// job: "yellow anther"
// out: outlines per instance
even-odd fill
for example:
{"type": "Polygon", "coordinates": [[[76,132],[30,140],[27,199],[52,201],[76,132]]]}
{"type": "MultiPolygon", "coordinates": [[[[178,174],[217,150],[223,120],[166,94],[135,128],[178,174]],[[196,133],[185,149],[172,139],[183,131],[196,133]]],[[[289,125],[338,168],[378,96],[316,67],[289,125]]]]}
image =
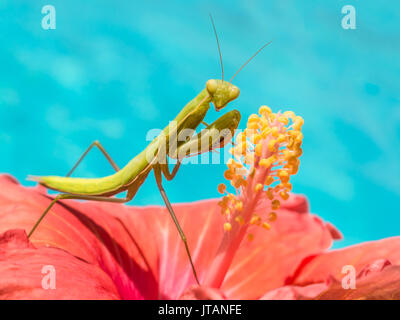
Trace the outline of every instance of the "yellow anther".
{"type": "Polygon", "coordinates": [[[232,171],[228,170],[227,169],[224,173],[224,175],[225,179],[230,180],[234,178],[234,173],[232,171]]]}
{"type": "Polygon", "coordinates": [[[254,235],[250,233],[247,235],[248,241],[253,241],[254,237],[254,235]]]}
{"type": "Polygon", "coordinates": [[[291,191],[292,189],[292,184],[289,182],[288,182],[284,184],[284,187],[286,191],[291,191]]]}
{"type": "Polygon", "coordinates": [[[265,181],[265,185],[269,186],[270,185],[274,182],[274,177],[272,176],[267,176],[266,180],[265,181]]]}
{"type": "Polygon", "coordinates": [[[225,222],[227,223],[224,223],[224,230],[228,232],[231,231],[232,227],[232,226],[229,222],[225,222]]]}
{"type": "Polygon", "coordinates": [[[259,127],[259,123],[257,122],[249,122],[251,123],[247,123],[247,128],[250,129],[258,129],[259,127]]]}
{"type": "Polygon", "coordinates": [[[234,178],[236,179],[231,180],[231,183],[233,187],[237,189],[242,186],[246,185],[246,181],[242,176],[238,176],[236,177],[234,178]]]}
{"type": "Polygon", "coordinates": [[[256,185],[254,189],[256,193],[257,192],[263,189],[263,184],[259,183],[257,184],[256,185]]]}
{"type": "Polygon", "coordinates": [[[288,182],[290,177],[288,172],[285,170],[279,170],[278,172],[278,176],[283,183],[287,183],[288,182]]]}
{"type": "Polygon", "coordinates": [[[295,115],[293,111],[286,111],[282,114],[285,116],[292,119],[295,118],[295,115]]]}
{"type": "Polygon", "coordinates": [[[240,201],[238,201],[235,206],[235,209],[239,211],[242,211],[243,207],[243,203],[240,201]]]}
{"type": "Polygon", "coordinates": [[[272,129],[268,127],[267,127],[263,129],[261,134],[263,139],[267,138],[267,137],[271,132],[272,129]]]}
{"type": "Polygon", "coordinates": [[[274,199],[271,203],[271,207],[274,211],[275,210],[279,209],[280,205],[280,201],[275,199],[275,201],[274,199]]]}
{"type": "Polygon", "coordinates": [[[289,123],[289,119],[285,116],[281,116],[278,118],[279,119],[277,120],[285,125],[287,125],[289,123]]]}
{"type": "Polygon", "coordinates": [[[264,117],[266,116],[262,116],[261,121],[260,119],[261,129],[262,130],[269,128],[269,122],[267,118],[264,117]]]}
{"type": "Polygon", "coordinates": [[[261,219],[260,216],[256,215],[253,215],[250,221],[250,224],[255,225],[259,225],[261,223],[261,219]]]}
{"type": "Polygon", "coordinates": [[[273,189],[274,188],[268,188],[266,192],[266,194],[269,200],[272,200],[274,198],[273,189]]]}
{"type": "Polygon", "coordinates": [[[272,113],[269,115],[269,118],[272,123],[273,122],[276,120],[276,114],[272,113]]]}
{"type": "Polygon", "coordinates": [[[262,138],[260,134],[255,134],[252,136],[251,137],[250,141],[254,144],[258,143],[261,139],[262,138]]]}
{"type": "Polygon", "coordinates": [[[300,132],[299,131],[295,139],[295,142],[298,143],[302,142],[303,138],[303,134],[300,132]]]}
{"type": "Polygon", "coordinates": [[[234,149],[234,154],[237,155],[241,155],[246,153],[247,147],[247,142],[245,141],[246,142],[242,142],[237,145],[234,149]]]}
{"type": "Polygon", "coordinates": [[[271,222],[275,221],[277,219],[277,215],[276,212],[270,212],[269,217],[268,215],[268,220],[271,222]]]}
{"type": "Polygon", "coordinates": [[[230,158],[227,163],[227,165],[229,169],[229,170],[233,172],[236,168],[240,168],[243,167],[242,163],[236,162],[234,159],[230,158]]]}
{"type": "Polygon", "coordinates": [[[293,129],[296,130],[300,130],[304,122],[303,118],[299,116],[296,116],[294,120],[293,129]]]}
{"type": "Polygon", "coordinates": [[[278,135],[276,142],[277,140],[277,143],[281,143],[287,140],[287,136],[283,134],[279,134],[281,135],[278,135]]]}
{"type": "Polygon", "coordinates": [[[287,200],[289,198],[289,194],[287,192],[283,191],[282,190],[279,194],[283,200],[287,200]]]}
{"type": "Polygon", "coordinates": [[[293,175],[297,173],[298,171],[298,167],[299,169],[298,165],[292,165],[290,169],[291,174],[293,175]]]}
{"type": "Polygon", "coordinates": [[[271,150],[271,152],[275,150],[275,146],[276,140],[273,139],[268,142],[268,148],[270,152],[271,150]]]}
{"type": "Polygon", "coordinates": [[[253,165],[254,163],[254,155],[252,154],[246,154],[243,158],[243,162],[248,165],[253,165]]]}
{"type": "Polygon", "coordinates": [[[255,154],[260,157],[262,154],[262,143],[258,143],[260,144],[256,144],[255,149],[255,154]]]}
{"type": "Polygon", "coordinates": [[[262,159],[259,161],[259,165],[263,167],[268,168],[277,160],[275,156],[272,156],[266,159],[262,159]]]}
{"type": "Polygon", "coordinates": [[[224,194],[224,193],[226,189],[226,185],[222,183],[218,185],[218,191],[219,193],[224,194]]]}
{"type": "Polygon", "coordinates": [[[258,122],[260,121],[260,117],[256,114],[251,114],[248,119],[248,123],[254,122],[258,122]]]}
{"type": "Polygon", "coordinates": [[[271,135],[276,138],[277,136],[278,138],[279,132],[277,127],[273,127],[272,129],[271,127],[271,135]]]}
{"type": "Polygon", "coordinates": [[[242,132],[238,133],[238,134],[236,138],[236,142],[238,143],[245,142],[247,138],[245,134],[242,132]]]}
{"type": "Polygon", "coordinates": [[[272,112],[271,108],[267,107],[269,106],[264,105],[260,107],[259,110],[259,114],[265,114],[263,113],[270,114],[272,112]]]}
{"type": "Polygon", "coordinates": [[[244,224],[244,220],[242,216],[238,216],[234,218],[236,219],[235,220],[240,226],[244,224]]]}
{"type": "Polygon", "coordinates": [[[262,225],[262,227],[266,229],[266,230],[270,230],[271,226],[266,222],[263,222],[262,225]]]}

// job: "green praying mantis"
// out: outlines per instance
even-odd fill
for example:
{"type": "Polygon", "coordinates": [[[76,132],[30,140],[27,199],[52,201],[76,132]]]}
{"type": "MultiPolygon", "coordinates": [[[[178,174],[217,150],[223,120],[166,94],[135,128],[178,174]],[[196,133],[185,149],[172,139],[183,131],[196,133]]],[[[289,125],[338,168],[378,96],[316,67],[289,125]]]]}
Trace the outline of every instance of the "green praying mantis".
{"type": "Polygon", "coordinates": [[[222,79],[211,79],[207,81],[204,89],[180,111],[173,121],[174,125],[169,125],[140,153],[126,165],[120,169],[107,152],[100,142],[96,141],[90,145],[66,176],[28,176],[29,180],[35,181],[49,189],[59,191],[32,228],[28,235],[30,237],[50,210],[58,201],[68,199],[86,200],[119,203],[125,203],[133,199],[139,188],[143,184],[150,172],[154,172],[156,183],[168,211],[176,227],[183,242],[196,282],[199,283],[196,271],[190,252],[187,240],[164,189],[162,183],[163,176],[168,180],[173,180],[184,158],[224,147],[232,138],[239,124],[241,116],[239,111],[235,110],[228,112],[209,125],[203,121],[212,103],[217,112],[239,96],[240,90],[231,82],[241,69],[270,42],[261,47],[234,75],[229,82],[224,81],[224,75],[221,51],[214,23],[210,16],[218,47],[220,58],[222,74],[222,79]],[[100,178],[76,178],[70,176],[93,147],[97,147],[115,170],[114,174],[100,178]],[[193,131],[192,136],[185,134],[185,138],[173,143],[183,133],[189,130],[193,131]],[[168,158],[177,159],[171,173],[168,163],[168,158]],[[194,130],[202,123],[207,127],[195,135],[194,130]],[[113,196],[126,191],[126,196],[122,198],[117,198],[113,196]]]}

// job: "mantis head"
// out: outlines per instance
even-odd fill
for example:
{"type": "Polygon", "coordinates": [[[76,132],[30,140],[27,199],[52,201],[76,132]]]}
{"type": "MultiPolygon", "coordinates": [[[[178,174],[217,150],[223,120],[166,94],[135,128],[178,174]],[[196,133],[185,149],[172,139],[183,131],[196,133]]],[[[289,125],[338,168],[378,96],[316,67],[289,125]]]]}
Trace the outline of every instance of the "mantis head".
{"type": "Polygon", "coordinates": [[[240,92],[239,88],[229,82],[223,80],[215,79],[209,79],[206,84],[206,89],[211,98],[217,112],[218,111],[226,106],[230,102],[235,99],[239,96],[240,92]]]}

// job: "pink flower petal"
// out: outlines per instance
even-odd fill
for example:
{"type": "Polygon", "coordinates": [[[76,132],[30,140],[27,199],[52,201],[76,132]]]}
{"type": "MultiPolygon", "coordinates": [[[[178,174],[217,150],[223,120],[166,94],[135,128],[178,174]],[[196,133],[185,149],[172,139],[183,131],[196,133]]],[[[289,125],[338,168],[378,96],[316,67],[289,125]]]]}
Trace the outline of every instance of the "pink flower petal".
{"type": "Polygon", "coordinates": [[[400,300],[400,266],[388,266],[379,272],[375,272],[367,276],[365,276],[357,280],[355,289],[343,289],[340,281],[337,281],[329,287],[330,288],[318,295],[315,299],[326,300],[400,300]]]}
{"type": "Polygon", "coordinates": [[[333,277],[339,281],[346,275],[342,272],[342,268],[347,265],[353,266],[358,274],[365,266],[379,259],[385,259],[394,265],[400,265],[400,237],[394,237],[376,241],[368,242],[343,249],[335,250],[312,257],[309,257],[296,271],[292,279],[287,284],[305,285],[310,283],[323,282],[330,277],[333,277]]]}
{"type": "Polygon", "coordinates": [[[299,300],[310,299],[315,297],[326,290],[329,286],[325,283],[318,283],[302,287],[300,286],[286,286],[275,289],[266,293],[260,300],[299,300]]]}
{"type": "Polygon", "coordinates": [[[99,268],[79,259],[60,249],[43,247],[36,249],[29,241],[24,230],[11,230],[0,235],[0,299],[118,299],[119,295],[113,283],[107,275],[99,268]],[[46,277],[49,273],[45,266],[51,266],[55,272],[54,289],[49,288],[46,277]],[[46,286],[41,286],[43,282],[46,286]]]}
{"type": "Polygon", "coordinates": [[[254,235],[254,240],[250,242],[246,241],[243,242],[234,259],[233,263],[221,288],[230,299],[258,299],[267,292],[273,289],[283,286],[289,276],[295,271],[297,267],[304,258],[310,255],[319,254],[331,246],[332,240],[331,227],[329,227],[320,219],[314,215],[281,209],[278,212],[278,217],[276,221],[271,224],[271,229],[267,231],[261,228],[255,228],[252,232],[254,235]]]}

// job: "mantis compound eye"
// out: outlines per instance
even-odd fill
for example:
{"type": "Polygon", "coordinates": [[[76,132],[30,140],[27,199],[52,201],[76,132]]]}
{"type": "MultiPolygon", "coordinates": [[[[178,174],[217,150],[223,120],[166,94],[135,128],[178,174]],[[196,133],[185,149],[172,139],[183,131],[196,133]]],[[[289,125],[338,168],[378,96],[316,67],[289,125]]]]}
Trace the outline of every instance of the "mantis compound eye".
{"type": "Polygon", "coordinates": [[[239,96],[240,92],[239,88],[234,86],[231,87],[230,95],[230,99],[233,100],[235,99],[239,96]]]}
{"type": "Polygon", "coordinates": [[[212,95],[217,91],[217,89],[218,85],[216,80],[212,79],[211,79],[206,82],[206,88],[209,94],[212,95]]]}

